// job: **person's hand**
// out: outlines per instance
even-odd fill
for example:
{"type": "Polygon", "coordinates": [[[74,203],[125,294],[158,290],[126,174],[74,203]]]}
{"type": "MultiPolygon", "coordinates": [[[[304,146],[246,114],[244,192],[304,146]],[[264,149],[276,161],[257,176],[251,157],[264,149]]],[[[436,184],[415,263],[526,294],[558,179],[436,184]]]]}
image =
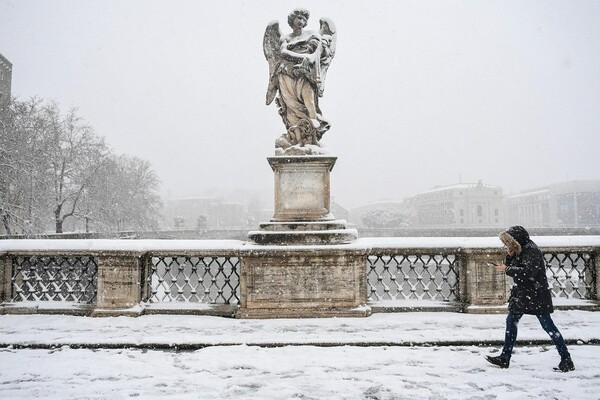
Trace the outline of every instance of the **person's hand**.
{"type": "Polygon", "coordinates": [[[498,264],[500,265],[494,265],[495,270],[499,272],[505,272],[506,268],[507,268],[506,265],[502,264],[498,264]]]}

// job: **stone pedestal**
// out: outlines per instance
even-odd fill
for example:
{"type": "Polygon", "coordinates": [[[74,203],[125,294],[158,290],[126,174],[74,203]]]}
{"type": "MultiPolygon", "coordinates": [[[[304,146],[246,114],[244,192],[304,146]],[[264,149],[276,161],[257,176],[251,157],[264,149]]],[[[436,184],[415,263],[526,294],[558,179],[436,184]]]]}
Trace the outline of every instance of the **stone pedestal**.
{"type": "Polygon", "coordinates": [[[274,172],[275,178],[275,212],[271,222],[321,221],[333,220],[330,210],[330,173],[337,159],[336,157],[326,156],[280,156],[267,158],[269,163],[274,172]]]}
{"type": "Polygon", "coordinates": [[[465,253],[463,262],[464,266],[464,270],[461,279],[463,287],[461,291],[466,292],[466,303],[470,305],[465,310],[470,313],[502,313],[506,312],[506,303],[508,299],[509,286],[505,273],[497,271],[494,267],[487,263],[492,263],[499,264],[503,263],[503,253],[497,249],[487,249],[476,251],[469,251],[465,253]]]}
{"type": "Polygon", "coordinates": [[[253,231],[249,232],[249,237],[255,244],[302,245],[321,245],[349,243],[357,239],[357,231],[354,229],[346,229],[346,221],[340,220],[332,220],[334,221],[320,222],[286,223],[260,223],[260,231],[253,231]]]}
{"type": "Polygon", "coordinates": [[[6,256],[0,255],[0,303],[5,302],[11,301],[11,281],[12,263],[10,258],[6,256]]]}
{"type": "Polygon", "coordinates": [[[310,317],[362,317],[370,315],[370,308],[366,307],[367,295],[365,253],[360,251],[336,249],[332,246],[323,247],[301,246],[288,247],[270,246],[264,248],[254,246],[243,251],[240,280],[241,296],[241,306],[237,313],[237,318],[287,318],[310,317]]]}
{"type": "Polygon", "coordinates": [[[328,156],[278,156],[268,158],[269,163],[274,172],[275,212],[270,222],[260,224],[259,230],[249,232],[249,239],[258,244],[276,244],[280,245],[301,244],[336,244],[349,243],[357,238],[357,230],[346,228],[346,221],[335,219],[330,210],[330,173],[338,157],[328,156]]]}
{"type": "Polygon", "coordinates": [[[345,220],[335,220],[330,209],[330,174],[337,157],[325,156],[281,156],[267,158],[275,174],[275,212],[271,221],[260,224],[259,230],[249,232],[249,239],[255,244],[244,249],[242,255],[240,284],[241,292],[241,307],[237,314],[238,318],[260,318],[362,316],[370,315],[370,310],[367,306],[366,263],[365,254],[341,247],[357,238],[357,230],[347,229],[345,220]]]}
{"type": "Polygon", "coordinates": [[[141,299],[141,259],[139,255],[135,253],[125,252],[117,252],[113,253],[106,253],[97,257],[98,263],[98,280],[97,305],[91,316],[116,316],[125,315],[136,316],[141,314],[141,310],[139,306],[141,299]]]}
{"type": "MultiPolygon", "coordinates": [[[[592,300],[599,300],[598,305],[600,307],[600,247],[594,251],[590,251],[592,259],[590,261],[590,265],[591,269],[584,275],[585,282],[590,285],[590,287],[595,289],[588,294],[587,299],[592,300]]],[[[573,251],[573,249],[570,250],[573,251]]]]}

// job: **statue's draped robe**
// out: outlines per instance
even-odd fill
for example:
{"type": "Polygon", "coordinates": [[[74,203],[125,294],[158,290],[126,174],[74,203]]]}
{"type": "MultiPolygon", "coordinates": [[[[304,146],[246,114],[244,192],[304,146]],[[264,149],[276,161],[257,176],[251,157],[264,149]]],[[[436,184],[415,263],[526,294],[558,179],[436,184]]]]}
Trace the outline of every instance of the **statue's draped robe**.
{"type": "Polygon", "coordinates": [[[320,35],[312,34],[304,38],[297,40],[291,40],[283,44],[292,53],[312,55],[311,60],[306,59],[302,60],[298,59],[291,60],[283,56],[279,61],[276,71],[280,96],[279,97],[280,112],[285,125],[288,130],[301,125],[303,120],[317,130],[317,140],[329,129],[329,123],[322,118],[318,103],[318,84],[322,78],[320,72],[320,60],[322,48],[320,35]],[[312,124],[318,124],[317,128],[312,124]]]}

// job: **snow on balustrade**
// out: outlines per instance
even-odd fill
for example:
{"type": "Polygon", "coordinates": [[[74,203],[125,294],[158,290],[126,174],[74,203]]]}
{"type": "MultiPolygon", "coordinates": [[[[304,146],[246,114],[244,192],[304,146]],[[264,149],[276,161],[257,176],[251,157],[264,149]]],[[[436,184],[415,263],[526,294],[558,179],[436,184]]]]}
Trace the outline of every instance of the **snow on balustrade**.
{"type": "Polygon", "coordinates": [[[243,246],[245,242],[234,240],[134,240],[102,239],[11,239],[9,240],[0,240],[0,254],[3,252],[25,252],[48,251],[58,252],[62,251],[79,252],[103,252],[126,251],[137,252],[160,251],[175,251],[173,252],[214,250],[233,251],[237,250],[243,246]]]}
{"type": "MultiPolygon", "coordinates": [[[[2,299],[5,303],[35,304],[39,307],[41,303],[95,304],[99,278],[98,257],[120,254],[124,257],[139,257],[141,261],[141,293],[138,299],[148,306],[164,304],[166,309],[173,310],[194,305],[217,304],[237,306],[240,302],[240,271],[244,252],[267,251],[281,246],[258,245],[236,240],[0,240],[0,261],[10,266],[10,282],[4,282],[4,287],[9,289],[2,299]]],[[[442,308],[450,303],[465,302],[465,297],[461,290],[461,269],[465,254],[481,252],[500,257],[503,253],[501,241],[495,237],[442,237],[438,238],[404,237],[362,238],[347,244],[336,245],[286,246],[316,251],[338,250],[359,251],[364,254],[368,299],[371,306],[390,309],[435,307],[442,308]]],[[[557,305],[573,306],[597,298],[597,255],[600,248],[600,236],[551,236],[532,238],[542,249],[546,261],[548,280],[557,305]]]]}
{"type": "MultiPolygon", "coordinates": [[[[93,252],[108,251],[133,251],[137,252],[160,251],[184,251],[225,250],[234,251],[242,249],[268,249],[275,246],[256,245],[236,240],[143,240],[135,239],[131,240],[107,239],[9,239],[0,241],[0,254],[4,252],[67,251],[93,252]]],[[[465,249],[502,248],[502,242],[496,237],[377,237],[375,238],[360,238],[348,244],[329,246],[325,245],[303,246],[287,246],[291,248],[296,247],[322,249],[328,248],[366,250],[381,248],[461,248],[465,249]]],[[[600,247],[600,236],[532,236],[532,240],[542,247],[600,247]]]]}

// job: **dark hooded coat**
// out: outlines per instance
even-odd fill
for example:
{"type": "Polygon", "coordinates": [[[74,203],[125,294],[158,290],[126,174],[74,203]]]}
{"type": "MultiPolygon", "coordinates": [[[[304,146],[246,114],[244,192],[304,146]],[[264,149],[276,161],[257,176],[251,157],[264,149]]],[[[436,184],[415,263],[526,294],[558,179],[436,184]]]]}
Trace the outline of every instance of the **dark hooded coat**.
{"type": "Polygon", "coordinates": [[[530,238],[528,233],[522,226],[514,226],[500,234],[500,239],[515,252],[514,256],[507,255],[505,262],[507,275],[513,278],[514,284],[511,290],[508,309],[512,314],[531,314],[536,315],[553,313],[553,307],[551,295],[546,275],[546,267],[542,252],[530,238]]]}

